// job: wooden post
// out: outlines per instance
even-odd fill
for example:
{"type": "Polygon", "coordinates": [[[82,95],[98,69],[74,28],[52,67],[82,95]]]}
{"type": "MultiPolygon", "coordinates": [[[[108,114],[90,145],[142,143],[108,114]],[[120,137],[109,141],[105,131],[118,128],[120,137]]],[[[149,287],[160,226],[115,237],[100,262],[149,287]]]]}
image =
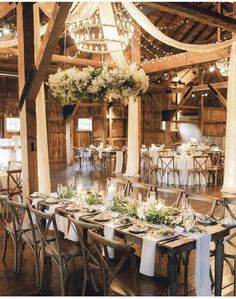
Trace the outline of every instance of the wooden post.
{"type": "MultiPolygon", "coordinates": [[[[132,62],[134,62],[139,65],[141,61],[141,57],[140,40],[140,31],[139,31],[135,28],[134,36],[131,41],[131,58],[132,62]]],[[[142,130],[142,107],[141,98],[139,97],[137,98],[138,104],[138,132],[139,148],[141,148],[141,145],[143,141],[141,132],[142,130]]]]}
{"type": "MultiPolygon", "coordinates": [[[[37,156],[36,124],[36,109],[35,100],[27,100],[20,113],[20,118],[21,128],[20,132],[21,138],[22,166],[23,188],[23,193],[24,199],[30,193],[38,190],[38,179],[37,156]]],[[[34,65],[34,33],[33,10],[33,3],[29,3],[19,2],[17,5],[17,21],[18,43],[18,69],[19,79],[18,83],[19,95],[21,95],[26,79],[27,74],[31,69],[32,65],[34,65]]]]}
{"type": "Polygon", "coordinates": [[[113,124],[112,115],[112,107],[110,107],[109,110],[109,144],[112,145],[112,122],[113,124]]]}
{"type": "MultiPolygon", "coordinates": [[[[38,95],[36,99],[36,106],[37,136],[38,151],[37,152],[38,174],[38,191],[44,193],[50,193],[51,191],[50,171],[49,166],[48,148],[47,127],[46,114],[45,95],[44,86],[42,82],[38,95]]],[[[40,28],[40,24],[39,13],[40,13],[38,3],[34,3],[34,33],[35,57],[41,46],[40,28]]]]}
{"type": "MultiPolygon", "coordinates": [[[[200,131],[202,136],[203,136],[204,124],[204,119],[203,115],[204,111],[204,98],[202,94],[201,93],[200,102],[200,107],[199,112],[200,116],[199,114],[200,121],[199,119],[200,123],[200,131]]],[[[200,80],[199,84],[201,85],[205,84],[203,83],[204,81],[204,75],[202,74],[201,73],[200,80]]]]}
{"type": "Polygon", "coordinates": [[[66,151],[67,165],[71,165],[73,162],[73,131],[74,133],[73,126],[74,122],[73,119],[71,119],[66,121],[66,151]]]}
{"type": "Polygon", "coordinates": [[[105,102],[103,102],[102,111],[101,133],[101,137],[103,144],[104,147],[106,147],[107,141],[107,103],[105,102]]]}

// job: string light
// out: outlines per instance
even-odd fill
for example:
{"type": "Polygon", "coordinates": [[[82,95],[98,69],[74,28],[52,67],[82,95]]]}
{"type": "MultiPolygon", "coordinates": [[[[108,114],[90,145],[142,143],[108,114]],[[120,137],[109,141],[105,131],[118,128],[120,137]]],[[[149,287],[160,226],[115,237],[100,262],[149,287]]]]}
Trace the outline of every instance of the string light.
{"type": "Polygon", "coordinates": [[[71,23],[66,26],[71,36],[74,40],[77,48],[81,51],[91,53],[101,53],[101,54],[120,51],[121,50],[125,50],[129,44],[134,32],[134,28],[130,19],[126,19],[117,14],[114,14],[115,20],[115,25],[107,24],[103,24],[100,18],[99,10],[97,10],[94,17],[80,21],[71,23]],[[110,34],[109,38],[105,37],[103,33],[103,27],[109,30],[111,34],[110,34]],[[119,33],[117,36],[112,34],[115,30],[119,33]],[[107,46],[111,44],[111,47],[107,46]]]}

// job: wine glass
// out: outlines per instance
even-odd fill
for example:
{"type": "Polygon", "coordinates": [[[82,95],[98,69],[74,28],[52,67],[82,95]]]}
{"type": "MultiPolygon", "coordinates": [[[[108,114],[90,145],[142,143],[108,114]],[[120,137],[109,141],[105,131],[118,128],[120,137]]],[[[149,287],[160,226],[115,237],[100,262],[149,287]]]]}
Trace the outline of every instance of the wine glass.
{"type": "Polygon", "coordinates": [[[94,181],[93,187],[93,191],[97,193],[99,190],[99,186],[98,181],[94,181]]]}
{"type": "Polygon", "coordinates": [[[62,197],[63,199],[64,197],[67,192],[67,186],[66,185],[62,185],[61,191],[62,197]]]}
{"type": "Polygon", "coordinates": [[[62,184],[57,184],[57,192],[60,199],[62,195],[62,194],[61,190],[62,192],[62,184]]]}
{"type": "Polygon", "coordinates": [[[69,189],[74,189],[75,181],[75,177],[73,176],[72,175],[68,181],[68,185],[69,189]]]}
{"type": "Polygon", "coordinates": [[[188,232],[193,228],[196,222],[195,215],[191,210],[187,210],[189,211],[186,211],[183,217],[183,223],[186,230],[188,232]]]}

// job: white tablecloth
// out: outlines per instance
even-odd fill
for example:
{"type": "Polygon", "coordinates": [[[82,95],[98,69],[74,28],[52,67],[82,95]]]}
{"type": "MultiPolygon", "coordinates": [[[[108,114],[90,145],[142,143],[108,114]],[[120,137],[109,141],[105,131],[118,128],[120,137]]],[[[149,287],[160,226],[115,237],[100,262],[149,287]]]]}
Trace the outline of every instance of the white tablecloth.
{"type": "Polygon", "coordinates": [[[0,190],[8,189],[7,188],[7,178],[8,176],[6,171],[1,170],[0,173],[0,190]]]}

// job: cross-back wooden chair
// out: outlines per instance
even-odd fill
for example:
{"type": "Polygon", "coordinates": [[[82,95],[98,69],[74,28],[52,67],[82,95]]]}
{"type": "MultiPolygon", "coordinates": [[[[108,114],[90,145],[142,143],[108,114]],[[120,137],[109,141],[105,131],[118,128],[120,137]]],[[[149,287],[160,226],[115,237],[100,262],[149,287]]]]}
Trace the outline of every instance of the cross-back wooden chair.
{"type": "Polygon", "coordinates": [[[35,229],[30,211],[28,205],[8,200],[8,203],[13,222],[13,227],[17,237],[16,242],[18,255],[17,258],[18,259],[17,264],[17,274],[20,274],[21,271],[22,257],[25,245],[26,243],[30,248],[34,256],[35,269],[36,281],[38,288],[40,285],[39,276],[38,253],[38,246],[39,241],[36,235],[35,229]]]}
{"type": "Polygon", "coordinates": [[[22,162],[20,161],[8,161],[8,170],[22,169],[22,162]]]}
{"type": "Polygon", "coordinates": [[[216,155],[215,155],[214,159],[211,160],[211,162],[212,162],[210,167],[207,167],[208,177],[208,181],[212,175],[215,185],[217,185],[218,181],[218,179],[220,179],[220,183],[223,183],[224,167],[225,156],[220,154],[216,155]]]}
{"type": "Polygon", "coordinates": [[[138,273],[135,254],[135,248],[125,243],[112,240],[109,240],[93,231],[89,230],[88,234],[91,241],[91,247],[93,250],[93,255],[97,261],[97,263],[101,269],[104,287],[104,296],[111,294],[127,296],[156,295],[165,294],[169,285],[167,279],[159,277],[149,277],[138,273]],[[119,252],[120,259],[115,262],[109,258],[108,251],[108,247],[113,248],[115,252],[119,252]]]}
{"type": "Polygon", "coordinates": [[[131,182],[128,180],[122,179],[124,178],[114,177],[109,177],[108,179],[107,177],[106,192],[108,189],[108,185],[112,183],[116,185],[117,189],[117,192],[120,186],[123,187],[123,192],[124,196],[128,196],[130,186],[131,182]]]}
{"type": "Polygon", "coordinates": [[[150,182],[150,178],[152,163],[152,159],[149,154],[148,151],[147,153],[143,153],[141,159],[141,165],[143,177],[143,181],[146,183],[149,183],[150,182]]]}
{"type": "MultiPolygon", "coordinates": [[[[234,296],[236,296],[236,232],[232,232],[226,239],[225,237],[224,248],[224,259],[230,269],[230,271],[234,278],[234,296]]],[[[228,212],[231,217],[235,220],[236,220],[235,212],[232,210],[232,206],[236,206],[236,196],[233,194],[229,194],[223,193],[221,199],[217,199],[214,204],[212,210],[212,215],[215,216],[215,211],[220,205],[221,209],[221,219],[223,219],[227,217],[226,211],[228,212]]],[[[215,255],[215,251],[214,248],[211,252],[211,255],[215,255]]]]}
{"type": "Polygon", "coordinates": [[[188,170],[188,174],[187,185],[189,181],[189,177],[192,175],[193,182],[195,178],[198,175],[199,186],[201,183],[201,174],[205,179],[206,182],[207,167],[207,163],[209,158],[209,156],[193,156],[193,168],[188,170]]]}
{"type": "Polygon", "coordinates": [[[160,156],[161,164],[161,184],[163,184],[163,179],[166,174],[167,176],[167,184],[169,184],[169,175],[172,175],[174,181],[174,185],[175,183],[176,185],[175,178],[176,173],[178,178],[178,182],[180,185],[179,176],[179,171],[176,167],[175,169],[175,157],[173,156],[160,156]]]}
{"type": "Polygon", "coordinates": [[[41,268],[40,283],[40,287],[42,290],[45,277],[45,262],[47,257],[50,257],[57,267],[59,271],[60,276],[61,288],[61,293],[63,297],[65,294],[65,283],[66,275],[69,273],[68,268],[68,261],[77,257],[82,256],[81,248],[79,242],[74,242],[68,239],[60,239],[59,233],[56,222],[54,214],[45,213],[34,208],[35,207],[29,206],[30,210],[33,214],[35,218],[37,228],[39,233],[41,250],[41,268]],[[51,224],[55,235],[55,242],[51,242],[47,237],[50,232],[50,228],[51,224]],[[45,225],[42,224],[44,221],[45,225]]]}
{"type": "Polygon", "coordinates": [[[8,196],[6,195],[0,195],[0,212],[4,223],[3,240],[3,248],[2,261],[5,261],[5,259],[7,248],[7,243],[10,236],[11,238],[13,243],[14,249],[14,272],[17,272],[18,258],[17,238],[17,233],[15,229],[14,228],[11,215],[9,212],[8,200],[8,196]]]}
{"type": "Polygon", "coordinates": [[[172,206],[177,208],[180,206],[181,200],[185,192],[183,189],[174,188],[170,187],[166,188],[167,187],[157,187],[153,186],[153,189],[156,193],[156,198],[171,199],[169,200],[174,201],[172,205],[172,206]]]}
{"type": "Polygon", "coordinates": [[[7,173],[7,192],[9,199],[13,199],[13,196],[17,195],[20,196],[21,202],[23,202],[22,183],[22,177],[21,179],[22,170],[20,169],[15,169],[11,170],[8,170],[7,173]]]}
{"type": "Polygon", "coordinates": [[[127,195],[130,196],[135,197],[135,199],[138,195],[138,193],[141,193],[143,198],[148,198],[150,195],[151,190],[152,192],[152,185],[140,182],[131,182],[129,186],[129,189],[127,195]]]}
{"type": "Polygon", "coordinates": [[[84,269],[83,276],[83,281],[82,296],[84,296],[86,291],[87,283],[90,278],[96,292],[98,292],[99,291],[95,282],[94,276],[93,273],[94,270],[99,270],[99,268],[96,264],[96,259],[94,262],[94,257],[92,253],[91,251],[90,253],[90,243],[88,239],[88,230],[94,230],[97,232],[102,233],[103,228],[100,225],[88,223],[81,221],[77,220],[73,217],[69,214],[68,217],[69,225],[72,225],[72,227],[77,236],[80,243],[82,252],[84,269]]]}

